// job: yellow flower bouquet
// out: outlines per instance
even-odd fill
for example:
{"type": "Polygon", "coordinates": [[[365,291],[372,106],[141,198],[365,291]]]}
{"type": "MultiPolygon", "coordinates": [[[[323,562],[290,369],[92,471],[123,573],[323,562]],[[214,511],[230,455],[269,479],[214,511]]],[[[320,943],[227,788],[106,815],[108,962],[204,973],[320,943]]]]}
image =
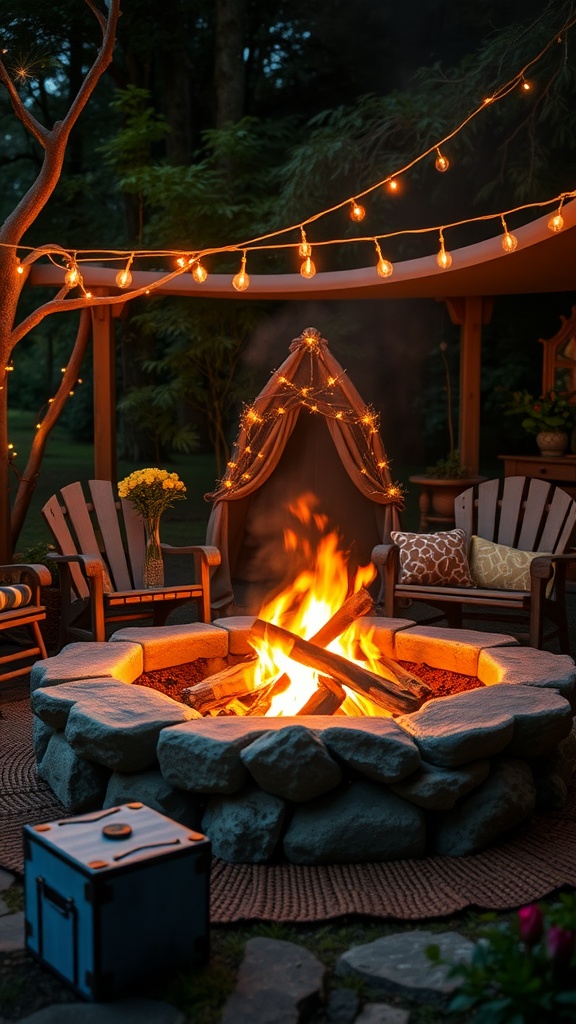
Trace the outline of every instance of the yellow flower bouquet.
{"type": "Polygon", "coordinates": [[[130,500],[136,509],[143,518],[150,518],[160,516],[164,511],[172,506],[174,501],[185,497],[186,487],[177,474],[156,468],[148,468],[135,471],[118,483],[118,493],[120,497],[130,500]]]}
{"type": "Polygon", "coordinates": [[[118,483],[118,493],[120,498],[129,500],[144,521],[146,537],[146,546],[143,570],[143,586],[147,589],[158,588],[164,586],[164,569],[160,541],[159,526],[161,514],[173,505],[174,501],[185,497],[186,487],[176,474],[156,468],[147,468],[135,471],[118,483]]]}

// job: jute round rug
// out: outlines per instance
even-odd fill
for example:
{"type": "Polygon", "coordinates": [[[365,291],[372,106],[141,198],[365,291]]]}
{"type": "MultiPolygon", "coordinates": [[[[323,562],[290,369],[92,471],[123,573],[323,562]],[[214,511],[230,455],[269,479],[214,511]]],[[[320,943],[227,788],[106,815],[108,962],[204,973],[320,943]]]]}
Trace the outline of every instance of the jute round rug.
{"type": "MultiPolygon", "coordinates": [[[[314,922],[353,915],[414,921],[446,916],[470,907],[486,910],[513,909],[566,887],[576,887],[576,785],[572,786],[567,804],[555,814],[535,816],[510,839],[484,852],[463,858],[434,857],[374,864],[317,866],[275,865],[232,865],[214,860],[211,881],[211,918],[214,924],[253,920],[288,922],[314,922]]],[[[32,722],[28,694],[12,691],[0,703],[0,866],[22,876],[22,825],[64,818],[67,813],[35,771],[32,744],[32,722]]]]}

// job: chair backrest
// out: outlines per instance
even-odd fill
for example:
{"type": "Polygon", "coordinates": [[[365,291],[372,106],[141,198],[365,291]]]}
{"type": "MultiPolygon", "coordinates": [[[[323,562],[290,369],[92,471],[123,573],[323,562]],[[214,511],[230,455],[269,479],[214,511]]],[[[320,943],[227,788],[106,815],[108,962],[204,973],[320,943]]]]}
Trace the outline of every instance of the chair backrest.
{"type": "MultiPolygon", "coordinates": [[[[60,492],[62,502],[55,494],[42,508],[42,515],[50,528],[61,555],[82,554],[102,557],[105,569],[104,588],[106,592],[140,589],[143,585],[142,570],[144,562],[145,540],[143,522],[135,511],[131,502],[115,499],[111,481],[92,479],[89,483],[91,502],[86,500],[81,483],[77,482],[65,486],[60,492]]],[[[88,597],[88,588],[79,567],[72,563],[70,567],[73,585],[79,597],[88,597]]]]}
{"type": "Polygon", "coordinates": [[[516,476],[486,481],[465,491],[455,499],[455,525],[464,530],[468,540],[474,534],[493,542],[524,550],[560,554],[566,551],[576,523],[576,502],[562,489],[540,479],[516,476]]]}

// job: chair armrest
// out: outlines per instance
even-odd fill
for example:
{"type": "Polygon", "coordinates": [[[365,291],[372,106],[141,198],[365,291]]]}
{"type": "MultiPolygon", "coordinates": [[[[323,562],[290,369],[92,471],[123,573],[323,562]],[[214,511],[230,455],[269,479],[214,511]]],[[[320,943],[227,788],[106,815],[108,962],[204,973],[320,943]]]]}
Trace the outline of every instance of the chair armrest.
{"type": "Polygon", "coordinates": [[[32,583],[38,586],[50,586],[52,579],[49,569],[44,564],[29,563],[11,563],[13,564],[0,566],[0,575],[17,576],[24,574],[30,576],[32,583]]]}
{"type": "Polygon", "coordinates": [[[171,555],[178,555],[191,554],[200,557],[208,566],[216,566],[220,564],[221,560],[221,554],[218,548],[214,546],[204,545],[182,546],[174,546],[162,543],[160,548],[164,554],[171,555]]]}
{"type": "Polygon", "coordinates": [[[371,560],[375,566],[383,571],[387,564],[391,562],[396,556],[396,552],[399,550],[397,545],[393,544],[379,544],[372,549],[371,560]]]}
{"type": "Polygon", "coordinates": [[[46,558],[59,564],[66,563],[75,563],[79,565],[87,577],[103,577],[104,573],[104,567],[102,559],[97,556],[80,554],[62,555],[55,553],[49,553],[46,558]]]}

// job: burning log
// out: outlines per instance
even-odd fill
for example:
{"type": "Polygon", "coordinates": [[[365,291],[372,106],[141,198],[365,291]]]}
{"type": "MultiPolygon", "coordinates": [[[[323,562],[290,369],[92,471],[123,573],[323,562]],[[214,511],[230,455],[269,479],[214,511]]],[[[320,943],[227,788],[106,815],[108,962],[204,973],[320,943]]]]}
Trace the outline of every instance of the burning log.
{"type": "MultiPolygon", "coordinates": [[[[254,683],[254,672],[258,659],[254,656],[212,675],[208,679],[182,690],[182,701],[204,715],[223,708],[231,701],[240,700],[251,697],[256,691],[254,683]]],[[[373,607],[373,601],[370,595],[364,588],[360,588],[357,592],[349,597],[340,608],[310,641],[320,646],[326,646],[340,635],[358,618],[369,613],[373,607]]],[[[256,704],[252,704],[246,712],[251,715],[265,714],[270,705],[272,697],[286,689],[289,683],[288,677],[284,675],[273,683],[262,688],[260,694],[261,699],[257,703],[260,710],[255,710],[256,704]]]]}
{"type": "Polygon", "coordinates": [[[223,706],[230,701],[247,695],[254,691],[254,670],[258,659],[251,657],[246,660],[212,675],[207,679],[183,690],[182,695],[183,702],[203,714],[223,706]]]}
{"type": "Polygon", "coordinates": [[[328,621],[309,641],[319,647],[325,647],[343,633],[357,618],[369,614],[373,608],[373,600],[368,592],[364,588],[360,588],[356,593],[352,594],[328,621]]]}
{"type": "Polygon", "coordinates": [[[346,692],[336,681],[326,676],[320,676],[318,680],[318,686],[315,692],[301,709],[297,712],[297,716],[320,715],[333,715],[343,703],[346,698],[346,692]]]}
{"type": "MultiPolygon", "coordinates": [[[[332,652],[323,649],[279,627],[258,619],[252,625],[251,635],[279,646],[289,658],[332,678],[370,698],[374,703],[390,712],[408,713],[417,709],[424,700],[420,693],[416,694],[409,680],[395,681],[385,679],[332,652]]],[[[419,681],[419,691],[423,684],[419,681]]]]}

